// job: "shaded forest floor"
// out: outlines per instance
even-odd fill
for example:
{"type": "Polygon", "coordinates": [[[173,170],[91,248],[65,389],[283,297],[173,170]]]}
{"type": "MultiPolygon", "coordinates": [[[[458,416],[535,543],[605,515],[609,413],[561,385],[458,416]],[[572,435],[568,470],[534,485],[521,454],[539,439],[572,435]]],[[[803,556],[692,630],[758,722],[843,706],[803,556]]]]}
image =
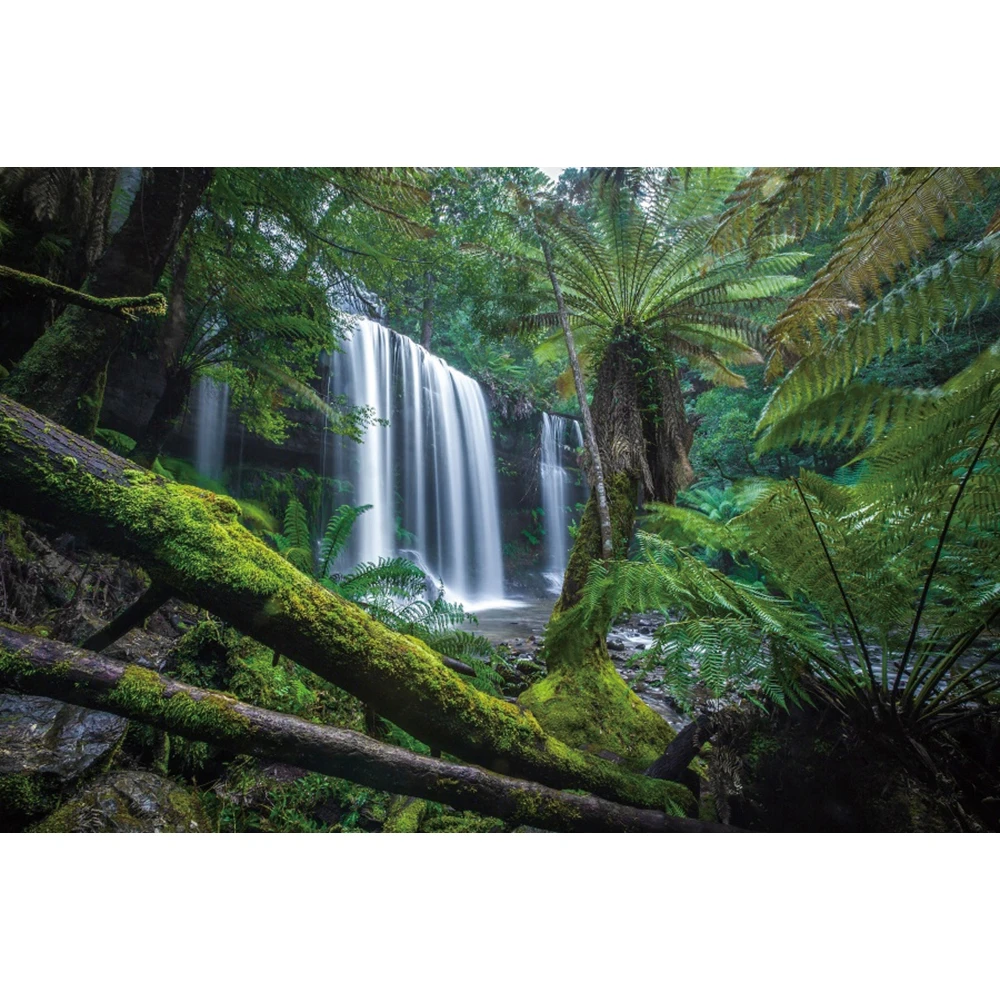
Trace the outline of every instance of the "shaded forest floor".
{"type": "MultiPolygon", "coordinates": [[[[424,801],[408,799],[283,764],[224,754],[209,745],[167,735],[151,727],[44,698],[0,692],[0,831],[366,832],[501,832],[533,829],[424,801]]],[[[756,830],[876,831],[997,829],[1000,825],[1000,734],[985,724],[957,735],[950,759],[932,775],[827,711],[768,712],[745,704],[718,713],[713,740],[689,768],[685,782],[699,796],[701,817],[756,830]]],[[[108,656],[152,669],[188,683],[227,691],[249,702],[323,724],[372,733],[391,743],[427,753],[427,748],[387,721],[370,719],[360,701],[252,640],[194,607],[173,599],[105,651],[108,656]]],[[[94,552],[72,534],[53,536],[11,514],[0,514],[0,621],[78,646],[133,602],[150,583],[144,572],[126,561],[94,552]]],[[[619,670],[642,698],[679,730],[689,721],[671,700],[655,671],[641,675],[629,657],[644,646],[658,622],[642,615],[613,629],[607,644],[619,670]]],[[[511,700],[544,672],[538,634],[502,642],[503,695],[511,700]]]]}

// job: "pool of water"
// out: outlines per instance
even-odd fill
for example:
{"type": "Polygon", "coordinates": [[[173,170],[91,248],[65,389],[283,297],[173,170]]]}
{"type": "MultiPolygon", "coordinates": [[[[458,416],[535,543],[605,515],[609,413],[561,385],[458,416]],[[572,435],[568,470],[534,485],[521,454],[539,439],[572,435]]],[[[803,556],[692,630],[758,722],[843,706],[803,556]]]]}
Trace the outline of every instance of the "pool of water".
{"type": "Polygon", "coordinates": [[[479,608],[473,612],[478,620],[478,624],[468,623],[464,628],[485,636],[495,642],[509,641],[515,639],[525,639],[533,635],[540,638],[556,601],[555,594],[546,597],[536,598],[527,597],[516,601],[507,601],[501,606],[479,608]]]}

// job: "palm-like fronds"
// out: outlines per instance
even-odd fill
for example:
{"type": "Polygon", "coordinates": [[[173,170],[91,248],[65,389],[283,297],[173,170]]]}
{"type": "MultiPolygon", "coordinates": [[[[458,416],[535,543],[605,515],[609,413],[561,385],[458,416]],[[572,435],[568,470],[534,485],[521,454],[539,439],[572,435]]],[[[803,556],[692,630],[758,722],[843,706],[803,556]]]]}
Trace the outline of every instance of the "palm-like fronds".
{"type": "Polygon", "coordinates": [[[330,567],[345,549],[355,522],[360,515],[371,509],[371,505],[359,505],[341,504],[329,519],[320,546],[318,575],[322,578],[328,576],[330,567]]]}
{"type": "MultiPolygon", "coordinates": [[[[407,559],[400,557],[381,557],[378,561],[359,564],[347,573],[323,580],[326,585],[348,599],[371,607],[384,608],[389,614],[395,601],[413,601],[426,590],[426,577],[423,570],[407,559]]],[[[391,611],[395,615],[402,616],[403,612],[391,611]]]]}
{"type": "Polygon", "coordinates": [[[944,387],[921,420],[898,425],[863,454],[855,483],[838,483],[807,471],[791,482],[748,482],[738,503],[749,509],[726,522],[689,509],[653,504],[646,526],[659,534],[640,536],[640,561],[592,569],[579,606],[557,621],[560,629],[574,629],[577,615],[608,622],[621,611],[657,609],[680,618],[664,625],[650,654],[664,663],[667,678],[687,690],[697,681],[713,692],[737,691],[741,684],[764,688],[761,671],[773,670],[770,683],[786,697],[797,689],[788,680],[806,674],[822,682],[821,690],[846,712],[862,707],[870,720],[894,720],[912,735],[950,724],[969,711],[979,711],[1000,688],[1000,648],[987,631],[1000,620],[1000,541],[995,530],[1000,502],[1000,349],[990,350],[944,387]],[[702,548],[724,550],[759,567],[769,590],[751,588],[703,566],[695,554],[702,548]]]}
{"type": "MultiPolygon", "coordinates": [[[[552,251],[572,327],[581,351],[599,358],[603,345],[634,330],[640,333],[648,346],[670,365],[677,354],[687,358],[710,377],[725,384],[741,385],[743,380],[729,366],[761,363],[757,349],[767,328],[757,317],[761,309],[780,300],[801,281],[791,273],[808,255],[788,252],[753,261],[741,250],[713,253],[708,245],[724,203],[740,179],[740,171],[722,168],[684,172],[670,171],[655,180],[646,179],[643,197],[637,200],[615,185],[606,185],[594,200],[589,218],[556,204],[537,215],[552,251]]],[[[521,315],[512,325],[516,331],[530,333],[557,327],[558,315],[549,310],[521,315]]],[[[542,262],[534,261],[535,270],[544,274],[542,262]]]]}
{"type": "Polygon", "coordinates": [[[370,509],[370,505],[341,505],[329,520],[319,546],[318,569],[314,572],[313,552],[315,547],[310,535],[307,512],[300,501],[293,497],[286,508],[283,533],[268,533],[280,553],[303,572],[315,576],[324,587],[361,607],[375,619],[395,631],[416,637],[443,655],[459,659],[471,666],[475,674],[469,682],[487,693],[498,694],[504,679],[492,668],[495,651],[487,638],[466,631],[460,627],[476,620],[459,603],[449,602],[440,587],[432,598],[428,596],[428,580],[422,568],[402,557],[381,558],[377,561],[358,564],[345,573],[331,573],[330,568],[345,549],[357,518],[370,509]]]}
{"type": "Polygon", "coordinates": [[[708,567],[682,545],[642,531],[637,536],[639,554],[634,561],[593,564],[579,604],[552,622],[547,642],[594,625],[603,629],[621,613],[657,609],[678,615],[660,628],[646,656],[663,664],[674,694],[688,701],[695,686],[704,686],[713,699],[760,689],[780,703],[804,696],[798,679],[807,662],[829,665],[830,653],[816,635],[816,619],[791,601],[732,579],[708,567]],[[774,653],[782,669],[775,668],[774,653]]]}
{"type": "Polygon", "coordinates": [[[860,439],[874,417],[876,435],[891,422],[913,419],[909,410],[899,408],[920,403],[920,394],[895,392],[879,385],[851,382],[866,366],[903,346],[925,342],[940,331],[994,301],[1000,288],[1000,233],[968,245],[917,273],[914,277],[893,289],[813,351],[800,359],[773,393],[760,419],[761,450],[798,440],[809,443],[860,439]]]}
{"type": "Polygon", "coordinates": [[[727,200],[718,228],[712,238],[712,248],[719,253],[746,245],[754,257],[771,250],[775,244],[802,237],[807,231],[823,229],[841,217],[852,219],[860,214],[870,194],[881,182],[880,172],[870,168],[757,168],[743,179],[727,200]]]}
{"type": "Polygon", "coordinates": [[[848,232],[826,265],[818,272],[808,289],[790,303],[771,329],[768,373],[771,378],[781,373],[788,362],[815,351],[823,336],[864,306],[868,298],[918,258],[944,230],[946,221],[955,215],[958,206],[983,192],[981,168],[918,168],[881,171],[859,168],[763,168],[753,171],[734,192],[711,243],[719,251],[748,241],[753,255],[773,246],[775,241],[801,238],[806,230],[823,228],[842,215],[848,221],[848,232]]]}

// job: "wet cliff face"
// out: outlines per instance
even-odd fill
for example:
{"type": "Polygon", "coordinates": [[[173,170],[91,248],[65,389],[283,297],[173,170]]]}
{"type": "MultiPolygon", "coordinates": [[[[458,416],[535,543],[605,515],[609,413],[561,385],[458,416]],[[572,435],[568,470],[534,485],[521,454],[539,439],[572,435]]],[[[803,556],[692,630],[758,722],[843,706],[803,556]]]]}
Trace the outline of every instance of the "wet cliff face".
{"type": "MultiPolygon", "coordinates": [[[[504,585],[512,593],[543,594],[551,589],[544,572],[551,571],[551,539],[546,539],[546,519],[540,473],[543,414],[539,411],[505,419],[490,407],[488,425],[494,454],[504,585]]],[[[186,411],[166,445],[166,453],[196,465],[206,450],[204,441],[199,445],[199,423],[203,430],[209,423],[222,430],[215,446],[213,464],[224,463],[225,475],[214,475],[232,494],[254,496],[263,476],[279,478],[303,470],[318,484],[318,477],[335,474],[330,461],[330,440],[324,436],[324,415],[314,410],[290,411],[288,415],[296,425],[282,444],[268,442],[246,431],[234,411],[224,420],[205,421],[204,407],[209,394],[199,392],[196,384],[186,411]]],[[[114,360],[115,378],[111,377],[100,424],[135,438],[151,414],[163,381],[154,358],[137,349],[123,352],[114,360]]],[[[397,438],[390,458],[398,478],[416,476],[419,465],[413,461],[412,444],[397,438]]],[[[581,471],[571,467],[566,475],[571,484],[567,505],[569,509],[587,493],[581,471]]],[[[372,502],[346,495],[336,501],[372,502]]],[[[324,379],[319,375],[314,386],[321,391],[324,379]]],[[[406,502],[397,488],[396,502],[406,502]]],[[[476,506],[471,488],[468,504],[476,506]]],[[[571,466],[574,460],[568,451],[565,459],[571,466]]],[[[397,413],[392,422],[402,423],[397,413]]]]}
{"type": "Polygon", "coordinates": [[[544,537],[542,533],[541,495],[539,480],[539,414],[534,414],[518,420],[503,421],[493,417],[493,438],[498,477],[504,564],[508,585],[512,591],[542,592],[544,585],[542,574],[544,566],[544,537]]]}

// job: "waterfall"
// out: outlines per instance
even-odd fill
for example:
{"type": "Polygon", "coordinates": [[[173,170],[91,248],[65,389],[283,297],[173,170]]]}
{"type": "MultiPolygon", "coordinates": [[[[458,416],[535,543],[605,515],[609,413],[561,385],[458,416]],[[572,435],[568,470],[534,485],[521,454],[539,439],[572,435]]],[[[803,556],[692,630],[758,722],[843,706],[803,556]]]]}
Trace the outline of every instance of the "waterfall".
{"type": "Polygon", "coordinates": [[[203,477],[222,482],[224,471],[226,428],[228,412],[229,385],[203,376],[198,382],[195,390],[196,406],[195,469],[203,477]]]}
{"type": "Polygon", "coordinates": [[[585,499],[586,491],[581,485],[573,450],[583,446],[582,433],[578,422],[564,417],[543,413],[539,472],[542,504],[545,518],[545,576],[551,592],[557,593],[561,590],[570,544],[569,525],[573,515],[573,507],[577,501],[585,499]],[[572,441],[566,442],[568,434],[572,441]]]}
{"type": "Polygon", "coordinates": [[[369,405],[381,423],[366,428],[361,446],[339,435],[327,434],[321,464],[325,475],[352,484],[352,492],[326,501],[322,517],[327,518],[338,503],[371,504],[373,508],[357,519],[348,550],[337,569],[405,552],[435,580],[443,582],[447,599],[461,601],[467,608],[499,604],[504,598],[498,493],[489,418],[484,397],[478,384],[407,338],[369,320],[359,320],[341,350],[331,356],[327,390],[331,396],[345,396],[352,405],[369,405]]]}

